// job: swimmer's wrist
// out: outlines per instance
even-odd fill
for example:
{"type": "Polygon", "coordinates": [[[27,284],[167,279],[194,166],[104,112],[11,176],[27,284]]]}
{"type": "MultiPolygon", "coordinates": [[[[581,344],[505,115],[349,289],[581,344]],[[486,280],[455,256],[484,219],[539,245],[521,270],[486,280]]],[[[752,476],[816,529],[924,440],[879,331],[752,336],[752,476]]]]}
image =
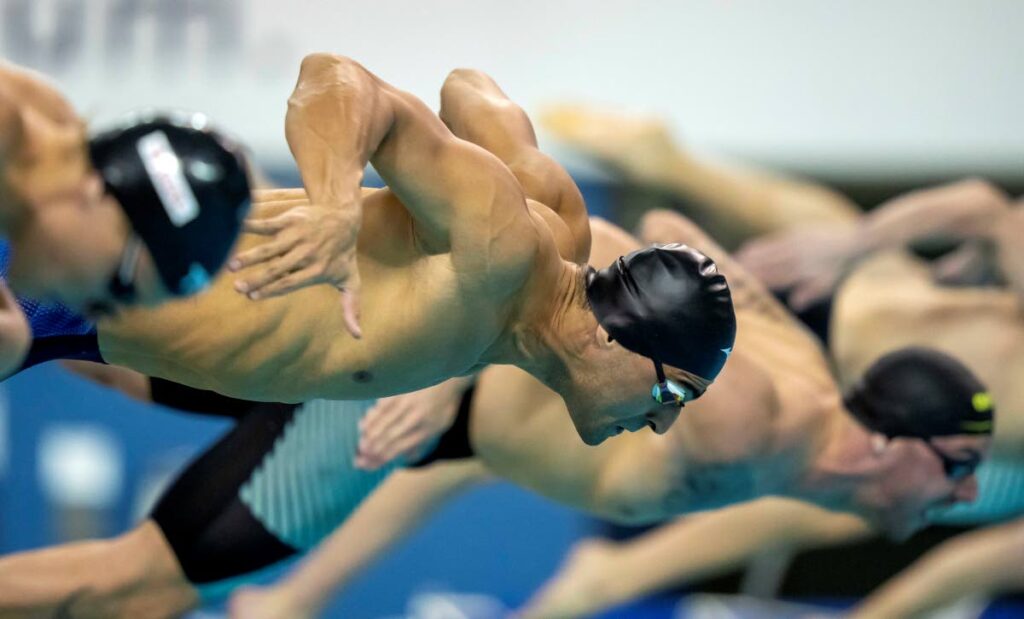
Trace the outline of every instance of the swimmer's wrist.
{"type": "Polygon", "coordinates": [[[362,192],[363,167],[336,174],[334,178],[307,184],[307,190],[311,203],[316,204],[334,206],[344,209],[355,209],[357,213],[361,204],[362,192]]]}
{"type": "Polygon", "coordinates": [[[301,582],[296,582],[290,578],[282,581],[273,587],[272,591],[292,611],[295,616],[318,616],[325,604],[332,591],[321,591],[316,587],[303,587],[301,582]]]}

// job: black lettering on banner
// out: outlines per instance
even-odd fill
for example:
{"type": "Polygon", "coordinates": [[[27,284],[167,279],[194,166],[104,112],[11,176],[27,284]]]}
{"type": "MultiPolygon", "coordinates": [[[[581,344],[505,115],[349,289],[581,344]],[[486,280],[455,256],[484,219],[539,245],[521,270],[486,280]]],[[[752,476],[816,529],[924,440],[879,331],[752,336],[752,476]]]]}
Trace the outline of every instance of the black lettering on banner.
{"type": "Polygon", "coordinates": [[[107,8],[105,46],[106,63],[115,66],[122,66],[135,57],[144,46],[140,43],[139,31],[144,20],[152,20],[156,27],[155,44],[156,60],[163,70],[173,72],[181,69],[190,57],[189,41],[196,36],[195,27],[203,27],[202,66],[213,70],[229,68],[238,57],[241,43],[240,30],[240,2],[236,0],[111,0],[107,8]]]}
{"type": "Polygon", "coordinates": [[[86,0],[56,0],[54,16],[50,24],[40,24],[38,17],[41,2],[34,0],[5,0],[0,13],[4,46],[4,55],[17,63],[45,69],[57,73],[68,70],[80,54],[83,47],[86,9],[86,0]]]}

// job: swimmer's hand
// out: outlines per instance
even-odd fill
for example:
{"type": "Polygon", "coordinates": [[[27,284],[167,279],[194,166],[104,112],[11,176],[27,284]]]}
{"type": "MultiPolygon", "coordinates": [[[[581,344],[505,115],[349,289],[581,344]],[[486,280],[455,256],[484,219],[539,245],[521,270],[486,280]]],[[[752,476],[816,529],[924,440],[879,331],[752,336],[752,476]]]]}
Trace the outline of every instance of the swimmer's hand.
{"type": "Polygon", "coordinates": [[[357,339],[362,337],[359,321],[359,296],[360,282],[356,259],[356,246],[361,220],[359,208],[339,208],[334,205],[308,204],[289,208],[282,213],[270,216],[282,208],[281,202],[270,201],[254,204],[254,210],[246,220],[243,229],[249,233],[270,237],[265,243],[236,255],[227,265],[232,272],[256,265],[263,265],[235,281],[235,290],[254,300],[283,295],[298,289],[319,284],[328,284],[340,290],[346,329],[357,339]]]}
{"type": "Polygon", "coordinates": [[[450,428],[457,414],[460,398],[472,379],[456,378],[420,391],[381,399],[360,421],[360,440],[355,462],[357,469],[376,470],[398,457],[402,457],[408,462],[413,462],[422,457],[435,439],[450,428]]]}
{"type": "Polygon", "coordinates": [[[772,291],[779,292],[788,291],[787,303],[795,311],[801,311],[830,296],[844,275],[865,253],[865,246],[856,229],[845,226],[822,225],[767,235],[746,243],[736,254],[737,259],[772,291]]]}
{"type": "Polygon", "coordinates": [[[228,619],[311,619],[320,613],[314,608],[308,608],[301,604],[296,596],[291,595],[286,587],[279,585],[265,588],[253,587],[244,587],[239,589],[231,596],[228,606],[228,619]]]}
{"type": "Polygon", "coordinates": [[[545,583],[539,591],[514,615],[519,619],[566,619],[591,616],[610,607],[627,601],[633,597],[622,584],[625,578],[618,564],[619,547],[616,543],[599,539],[589,539],[576,543],[557,573],[545,583]]]}

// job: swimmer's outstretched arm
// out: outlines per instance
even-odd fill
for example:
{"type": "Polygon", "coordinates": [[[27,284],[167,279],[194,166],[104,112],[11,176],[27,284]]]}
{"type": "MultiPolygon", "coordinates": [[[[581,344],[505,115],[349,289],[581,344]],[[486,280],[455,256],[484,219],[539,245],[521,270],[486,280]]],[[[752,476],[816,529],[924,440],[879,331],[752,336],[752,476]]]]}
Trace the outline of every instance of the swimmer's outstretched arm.
{"type": "Polygon", "coordinates": [[[229,608],[230,619],[305,619],[315,617],[332,596],[395,543],[414,531],[440,506],[472,485],[487,479],[487,473],[478,461],[438,463],[422,470],[405,470],[395,473],[373,492],[341,526],[302,561],[294,571],[274,586],[263,589],[244,589],[233,595],[229,608]]]}
{"type": "MultiPolygon", "coordinates": [[[[529,234],[516,235],[516,231],[533,225],[517,180],[496,157],[476,146],[456,138],[427,106],[410,94],[389,85],[349,58],[328,54],[313,54],[304,59],[297,85],[289,101],[285,131],[312,205],[271,219],[252,218],[247,230],[275,237],[258,248],[235,257],[232,269],[268,261],[266,267],[240,281],[237,289],[255,298],[277,295],[308,285],[328,283],[354,292],[358,287],[358,273],[355,267],[355,243],[361,221],[360,183],[366,164],[370,161],[410,213],[416,240],[431,251],[464,251],[492,261],[495,253],[515,251],[529,234]],[[494,243],[495,231],[501,231],[510,241],[494,243]]],[[[346,313],[352,333],[358,334],[352,305],[346,313]]]]}
{"type": "Polygon", "coordinates": [[[912,243],[932,239],[965,240],[991,238],[997,229],[995,225],[1002,215],[1010,210],[1008,197],[997,188],[983,180],[969,179],[947,185],[911,192],[884,203],[861,219],[857,226],[850,228],[808,228],[784,232],[752,241],[744,246],[736,257],[773,290],[792,290],[788,302],[796,309],[808,306],[829,293],[846,272],[865,257],[879,250],[901,248],[912,243]]]}
{"type": "Polygon", "coordinates": [[[949,184],[908,193],[886,202],[864,217],[857,229],[858,251],[864,254],[880,249],[897,248],[921,240],[937,237],[945,237],[957,240],[989,237],[993,231],[993,225],[1011,206],[1007,195],[989,182],[979,179],[967,179],[949,184]]]}
{"type": "Polygon", "coordinates": [[[851,614],[856,619],[882,619],[919,617],[969,596],[992,596],[1005,592],[1024,589],[1024,569],[1021,564],[1021,557],[1024,553],[1024,519],[961,535],[939,546],[863,601],[851,614]]]}
{"type": "Polygon", "coordinates": [[[757,555],[767,551],[797,551],[806,548],[839,544],[867,535],[870,531],[862,521],[852,515],[829,512],[808,503],[778,498],[767,498],[677,520],[624,543],[600,542],[583,542],[564,563],[561,569],[523,609],[524,618],[558,617],[562,618],[590,616],[610,607],[684,583],[721,574],[745,565],[757,555]]]}

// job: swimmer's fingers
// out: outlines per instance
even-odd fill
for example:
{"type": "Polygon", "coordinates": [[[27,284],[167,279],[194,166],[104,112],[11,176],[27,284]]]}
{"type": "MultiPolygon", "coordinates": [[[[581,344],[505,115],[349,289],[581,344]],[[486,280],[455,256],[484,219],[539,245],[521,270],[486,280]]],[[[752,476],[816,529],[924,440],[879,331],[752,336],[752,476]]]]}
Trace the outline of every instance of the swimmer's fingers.
{"type": "Polygon", "coordinates": [[[267,236],[272,236],[298,222],[299,218],[295,212],[290,211],[282,214],[270,217],[260,217],[251,215],[243,221],[243,231],[248,233],[267,236]]]}
{"type": "MultiPolygon", "coordinates": [[[[319,270],[314,267],[305,267],[279,277],[257,289],[246,291],[238,290],[254,301],[284,295],[299,289],[323,282],[319,274],[319,270]]],[[[240,288],[240,284],[236,284],[236,289],[240,288]]]]}
{"type": "Polygon", "coordinates": [[[384,449],[379,452],[378,456],[381,467],[399,458],[404,458],[407,462],[415,454],[421,453],[423,447],[430,437],[426,431],[421,429],[402,437],[395,441],[386,445],[384,449]]]}
{"type": "Polygon", "coordinates": [[[421,402],[419,407],[407,413],[405,423],[397,423],[385,431],[383,439],[374,445],[372,451],[375,456],[383,465],[398,458],[403,458],[408,462],[415,462],[423,455],[437,438],[451,427],[458,410],[457,405],[445,406],[426,406],[421,402]]]}
{"type": "MultiPolygon", "coordinates": [[[[301,253],[290,251],[284,255],[277,257],[259,271],[247,274],[243,279],[236,280],[234,287],[238,292],[246,295],[251,299],[255,300],[285,293],[280,291],[282,286],[295,281],[303,281],[307,278],[315,275],[314,270],[308,266],[308,261],[301,253]]],[[[287,292],[294,288],[284,290],[287,292]]]]}
{"type": "Polygon", "coordinates": [[[368,411],[364,418],[359,422],[360,438],[360,450],[367,449],[382,439],[388,427],[409,414],[415,405],[415,394],[404,394],[398,396],[394,396],[380,399],[376,405],[368,411]]]}
{"type": "Polygon", "coordinates": [[[787,297],[787,304],[793,312],[802,312],[819,302],[829,297],[834,289],[839,279],[839,273],[825,272],[797,286],[787,297]]]}
{"type": "Polygon", "coordinates": [[[238,254],[229,261],[228,268],[232,271],[237,271],[282,255],[294,248],[300,239],[292,235],[284,235],[280,237],[272,239],[253,248],[238,254]]]}
{"type": "Polygon", "coordinates": [[[303,188],[263,188],[252,190],[252,206],[251,213],[257,214],[265,205],[269,205],[285,203],[309,203],[308,196],[303,188]]]}
{"type": "Polygon", "coordinates": [[[342,296],[342,304],[343,318],[347,329],[354,338],[359,339],[362,337],[362,333],[360,323],[360,309],[359,292],[361,285],[358,270],[353,269],[350,276],[343,285],[338,286],[342,296]]]}
{"type": "Polygon", "coordinates": [[[417,413],[416,403],[407,396],[398,396],[386,405],[371,411],[374,416],[367,415],[365,424],[361,424],[361,431],[358,452],[357,465],[365,464],[359,468],[374,469],[384,465],[397,455],[396,444],[404,441],[410,436],[416,436],[425,432],[422,427],[422,415],[417,413]]]}

